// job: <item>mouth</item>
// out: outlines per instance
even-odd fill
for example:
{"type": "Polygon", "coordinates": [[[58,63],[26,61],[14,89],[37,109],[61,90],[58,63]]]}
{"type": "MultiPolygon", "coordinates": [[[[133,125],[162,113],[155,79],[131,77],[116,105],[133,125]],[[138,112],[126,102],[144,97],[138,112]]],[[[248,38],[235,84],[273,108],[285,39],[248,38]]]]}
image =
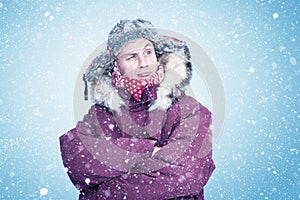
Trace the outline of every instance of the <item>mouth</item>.
{"type": "Polygon", "coordinates": [[[138,78],[139,77],[143,77],[141,78],[147,77],[153,74],[151,73],[153,72],[139,72],[141,73],[137,73],[138,78]]]}

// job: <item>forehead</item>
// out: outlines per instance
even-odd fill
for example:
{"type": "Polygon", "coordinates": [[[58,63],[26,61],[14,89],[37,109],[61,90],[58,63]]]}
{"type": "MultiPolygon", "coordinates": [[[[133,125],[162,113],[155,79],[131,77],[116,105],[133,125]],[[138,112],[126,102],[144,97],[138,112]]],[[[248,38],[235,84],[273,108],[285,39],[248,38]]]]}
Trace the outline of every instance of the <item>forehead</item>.
{"type": "Polygon", "coordinates": [[[131,51],[145,48],[147,46],[153,47],[153,46],[152,42],[144,38],[141,38],[137,39],[126,44],[122,49],[120,53],[120,54],[124,54],[131,51]]]}

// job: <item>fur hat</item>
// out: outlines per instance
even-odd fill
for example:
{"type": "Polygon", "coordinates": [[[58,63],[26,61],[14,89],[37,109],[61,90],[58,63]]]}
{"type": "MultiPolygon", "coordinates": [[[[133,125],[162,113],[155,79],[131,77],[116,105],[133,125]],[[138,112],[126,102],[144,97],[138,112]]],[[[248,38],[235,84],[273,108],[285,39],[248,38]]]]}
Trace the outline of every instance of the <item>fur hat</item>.
{"type": "MultiPolygon", "coordinates": [[[[187,74],[182,82],[179,83],[180,87],[187,85],[191,77],[191,66],[189,62],[190,58],[189,50],[185,42],[176,39],[171,37],[159,35],[157,30],[153,26],[151,22],[140,19],[134,20],[120,20],[108,34],[107,48],[101,52],[99,54],[92,62],[86,71],[83,78],[85,82],[89,82],[92,86],[91,91],[94,103],[103,103],[103,101],[108,101],[110,94],[107,93],[103,94],[103,91],[110,91],[114,90],[112,84],[112,76],[114,65],[114,61],[116,61],[118,55],[122,49],[127,43],[135,40],[141,38],[147,39],[153,43],[157,58],[163,63],[168,59],[166,55],[174,53],[180,57],[184,58],[185,65],[188,63],[188,67],[183,67],[187,74]],[[105,95],[109,96],[104,97],[105,95]]],[[[87,100],[87,85],[86,83],[85,98],[87,100]]]]}
{"type": "Polygon", "coordinates": [[[153,29],[153,25],[148,21],[139,19],[131,21],[129,20],[122,20],[117,24],[114,27],[110,32],[108,36],[107,47],[112,57],[117,56],[120,52],[123,47],[129,42],[139,38],[144,38],[149,40],[155,43],[155,42],[158,38],[157,30],[153,29]]]}

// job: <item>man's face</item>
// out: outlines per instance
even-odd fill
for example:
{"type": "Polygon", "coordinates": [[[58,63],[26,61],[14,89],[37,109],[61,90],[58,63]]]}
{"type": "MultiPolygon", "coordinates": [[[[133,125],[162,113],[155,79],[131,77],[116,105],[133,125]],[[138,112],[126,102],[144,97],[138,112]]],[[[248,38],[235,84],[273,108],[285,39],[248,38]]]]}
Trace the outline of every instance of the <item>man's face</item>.
{"type": "Polygon", "coordinates": [[[154,48],[153,44],[149,40],[142,38],[138,39],[133,41],[134,42],[129,42],[121,51],[117,57],[117,61],[115,63],[115,67],[119,70],[122,75],[127,77],[130,78],[141,79],[145,79],[151,76],[156,73],[158,65],[157,58],[155,54],[154,48]]]}

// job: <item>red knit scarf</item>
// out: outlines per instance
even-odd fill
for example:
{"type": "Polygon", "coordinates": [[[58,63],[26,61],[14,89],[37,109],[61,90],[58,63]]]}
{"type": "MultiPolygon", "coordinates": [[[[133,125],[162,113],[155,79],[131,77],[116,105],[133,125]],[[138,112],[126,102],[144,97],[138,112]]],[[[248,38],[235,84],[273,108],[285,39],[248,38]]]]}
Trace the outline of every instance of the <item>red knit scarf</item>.
{"type": "Polygon", "coordinates": [[[113,86],[117,88],[118,89],[125,89],[129,91],[132,95],[136,101],[140,101],[142,94],[146,87],[159,85],[164,76],[163,67],[159,65],[156,73],[150,77],[146,79],[135,79],[126,77],[121,75],[120,72],[116,71],[113,72],[113,77],[112,82],[113,86]]]}

